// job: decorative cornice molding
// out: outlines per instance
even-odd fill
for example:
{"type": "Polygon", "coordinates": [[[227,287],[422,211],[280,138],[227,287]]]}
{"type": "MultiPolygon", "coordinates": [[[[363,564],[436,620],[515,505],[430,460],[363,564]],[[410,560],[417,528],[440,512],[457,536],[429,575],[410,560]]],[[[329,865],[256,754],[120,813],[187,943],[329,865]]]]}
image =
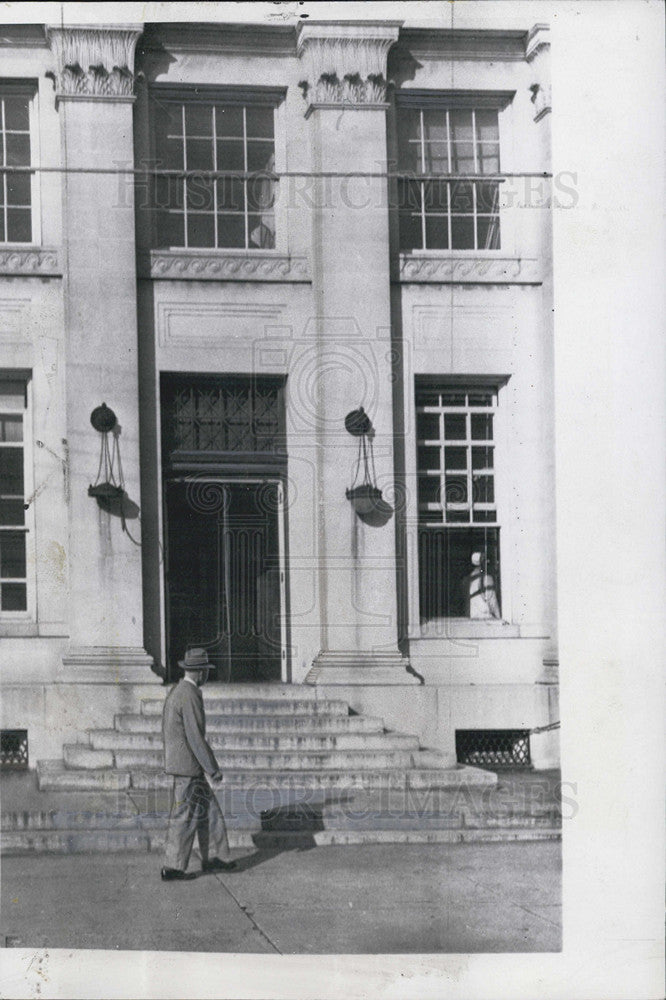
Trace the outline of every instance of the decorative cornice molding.
{"type": "Polygon", "coordinates": [[[292,282],[307,282],[311,281],[307,258],[277,254],[223,253],[217,251],[152,251],[139,257],[139,276],[157,279],[180,280],[292,282]]]}
{"type": "Polygon", "coordinates": [[[398,266],[394,268],[393,280],[408,283],[450,283],[540,284],[542,280],[539,271],[538,261],[533,258],[509,257],[485,257],[472,255],[438,256],[411,254],[401,254],[398,259],[398,266]]]}
{"type": "Polygon", "coordinates": [[[302,24],[299,32],[297,53],[305,68],[305,77],[300,85],[309,109],[314,106],[328,106],[351,108],[384,104],[386,97],[387,56],[390,48],[398,40],[399,22],[353,24],[302,24]]]}
{"type": "Polygon", "coordinates": [[[503,61],[524,61],[527,32],[518,30],[493,30],[408,28],[401,30],[398,44],[391,53],[390,64],[394,70],[399,66],[407,70],[416,68],[414,63],[425,60],[503,61]]]}
{"type": "Polygon", "coordinates": [[[56,61],[56,92],[58,99],[73,97],[84,97],[89,99],[132,98],[134,83],[134,52],[143,28],[127,25],[108,26],[47,26],[47,36],[56,61]]]}
{"type": "Polygon", "coordinates": [[[525,58],[527,62],[531,62],[541,53],[550,49],[550,33],[548,24],[535,24],[527,35],[525,46],[525,58]]]}
{"type": "Polygon", "coordinates": [[[511,103],[515,96],[515,90],[437,90],[410,87],[394,89],[396,104],[399,108],[440,108],[450,102],[454,104],[456,108],[488,108],[503,110],[511,103]]]}
{"type": "Polygon", "coordinates": [[[57,249],[0,247],[0,275],[54,276],[62,276],[62,268],[59,258],[59,253],[57,249]]]}
{"type": "Polygon", "coordinates": [[[188,52],[226,54],[233,54],[294,57],[296,52],[296,31],[293,25],[284,23],[264,24],[201,21],[197,22],[146,22],[139,53],[163,55],[164,51],[183,53],[188,52]]]}
{"type": "Polygon", "coordinates": [[[27,24],[11,24],[5,23],[0,34],[0,48],[48,48],[44,24],[39,23],[27,24]]]}

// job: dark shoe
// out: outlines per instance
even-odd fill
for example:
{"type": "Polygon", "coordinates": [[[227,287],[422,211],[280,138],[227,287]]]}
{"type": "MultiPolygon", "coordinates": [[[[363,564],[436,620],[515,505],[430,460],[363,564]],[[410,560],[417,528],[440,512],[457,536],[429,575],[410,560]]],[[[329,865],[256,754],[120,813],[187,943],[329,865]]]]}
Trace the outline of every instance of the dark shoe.
{"type": "Polygon", "coordinates": [[[196,878],[196,873],[190,873],[177,869],[167,868],[165,867],[161,869],[161,878],[163,881],[180,880],[190,880],[196,878]]]}
{"type": "Polygon", "coordinates": [[[237,869],[238,863],[234,861],[225,862],[216,857],[207,861],[202,862],[202,869],[204,872],[209,871],[231,871],[237,869]]]}

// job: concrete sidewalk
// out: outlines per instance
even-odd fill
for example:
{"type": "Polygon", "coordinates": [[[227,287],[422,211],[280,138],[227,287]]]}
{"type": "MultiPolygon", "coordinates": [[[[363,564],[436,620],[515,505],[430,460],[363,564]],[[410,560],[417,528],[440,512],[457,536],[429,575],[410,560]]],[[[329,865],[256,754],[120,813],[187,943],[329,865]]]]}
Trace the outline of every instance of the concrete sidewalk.
{"type": "Polygon", "coordinates": [[[1,943],[7,947],[90,948],[252,953],[402,953],[558,951],[561,947],[560,844],[554,841],[467,845],[398,844],[314,848],[305,850],[261,851],[241,859],[239,872],[220,875],[205,874],[187,883],[162,883],[159,878],[160,855],[139,854],[9,857],[2,860],[1,943]]]}

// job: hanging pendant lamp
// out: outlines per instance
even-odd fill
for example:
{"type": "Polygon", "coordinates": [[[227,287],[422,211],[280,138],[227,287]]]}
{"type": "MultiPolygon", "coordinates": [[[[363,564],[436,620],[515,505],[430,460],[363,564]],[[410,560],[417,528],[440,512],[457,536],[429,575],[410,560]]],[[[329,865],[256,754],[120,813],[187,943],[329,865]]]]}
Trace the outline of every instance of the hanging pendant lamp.
{"type": "Polygon", "coordinates": [[[90,421],[92,425],[101,435],[101,445],[100,458],[96,480],[94,484],[89,485],[88,495],[95,498],[102,502],[120,499],[124,496],[124,488],[122,482],[122,477],[119,470],[120,483],[116,482],[115,464],[120,465],[119,459],[117,438],[115,436],[112,450],[109,449],[108,436],[116,427],[117,421],[114,411],[103,402],[91,412],[90,421]]]}
{"type": "Polygon", "coordinates": [[[346,490],[346,496],[349,500],[355,512],[360,516],[367,515],[375,511],[382,502],[382,491],[377,487],[371,438],[372,424],[362,406],[351,412],[345,417],[345,428],[353,436],[359,438],[359,444],[355,476],[351,487],[346,490]],[[361,474],[363,480],[357,482],[361,474]]]}

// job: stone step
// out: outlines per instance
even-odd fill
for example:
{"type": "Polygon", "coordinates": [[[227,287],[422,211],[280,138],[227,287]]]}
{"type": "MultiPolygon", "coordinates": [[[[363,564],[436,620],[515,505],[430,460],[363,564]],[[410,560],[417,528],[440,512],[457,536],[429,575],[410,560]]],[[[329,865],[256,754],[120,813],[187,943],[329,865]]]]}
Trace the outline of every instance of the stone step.
{"type": "MultiPolygon", "coordinates": [[[[218,733],[209,729],[207,735],[208,741],[214,748],[229,751],[243,750],[272,751],[322,751],[345,750],[400,749],[418,749],[418,737],[399,733],[373,733],[353,732],[349,733],[283,734],[268,735],[240,732],[218,733]]],[[[162,750],[162,732],[94,730],[89,733],[91,748],[98,750],[138,749],[143,750],[162,750]]]]}
{"type": "Polygon", "coordinates": [[[130,785],[130,773],[112,769],[90,770],[84,769],[78,770],[65,768],[63,760],[39,760],[36,765],[39,790],[106,791],[114,792],[128,789],[130,785]]]}
{"type": "MultiPolygon", "coordinates": [[[[304,715],[332,715],[347,716],[349,709],[346,702],[334,700],[291,699],[227,698],[227,699],[216,697],[205,700],[206,714],[217,715],[283,716],[304,715]]],[[[162,715],[164,699],[144,699],[141,704],[141,714],[148,716],[162,715]]]]}
{"type": "MultiPolygon", "coordinates": [[[[264,826],[261,817],[250,813],[232,814],[225,811],[225,820],[228,830],[245,830],[252,833],[313,832],[319,829],[342,830],[366,830],[509,829],[516,828],[551,829],[559,826],[558,815],[528,816],[518,815],[500,818],[486,817],[474,821],[455,815],[414,812],[399,815],[389,814],[366,815],[361,812],[357,815],[327,811],[304,823],[297,816],[291,823],[288,817],[282,817],[264,826]]],[[[75,830],[80,831],[107,831],[129,832],[136,830],[147,832],[166,829],[168,822],[168,813],[147,815],[138,814],[98,815],[82,813],[53,812],[47,813],[8,815],[3,817],[2,840],[9,833],[75,830]]]]}
{"type": "MultiPolygon", "coordinates": [[[[322,713],[301,715],[225,715],[207,714],[206,723],[207,734],[233,732],[284,733],[330,733],[383,732],[383,722],[380,718],[361,716],[337,715],[322,713]]],[[[161,715],[141,715],[128,713],[116,715],[114,723],[116,729],[121,732],[161,732],[161,715]]]]}
{"type": "MultiPolygon", "coordinates": [[[[425,768],[327,769],[291,771],[287,770],[237,769],[226,770],[224,784],[226,788],[303,790],[304,794],[313,789],[324,789],[345,792],[355,788],[417,789],[454,788],[464,785],[494,785],[497,779],[495,774],[471,767],[459,766],[444,768],[425,768]]],[[[108,769],[68,769],[62,761],[38,761],[38,783],[41,790],[106,790],[136,789],[146,792],[154,792],[171,786],[171,778],[159,769],[124,770],[108,769]]]]}
{"type": "MultiPolygon", "coordinates": [[[[316,689],[310,689],[303,685],[295,685],[278,682],[272,683],[234,683],[226,684],[209,681],[202,690],[203,695],[206,706],[217,699],[262,699],[274,701],[283,699],[288,700],[296,699],[306,701],[316,701],[318,693],[316,689]]],[[[165,698],[170,688],[166,687],[164,690],[165,698]]]]}
{"type": "MultiPolygon", "coordinates": [[[[409,767],[414,765],[418,751],[387,749],[371,750],[352,750],[272,752],[257,750],[224,751],[216,754],[218,765],[223,772],[236,769],[283,770],[293,771],[323,769],[382,769],[394,767],[409,767]]],[[[164,764],[162,750],[138,749],[96,749],[80,744],[70,744],[63,747],[64,762],[67,768],[100,770],[114,768],[130,770],[136,767],[157,768],[164,764]]]]}
{"type": "MultiPolygon", "coordinates": [[[[545,779],[526,775],[517,780],[501,780],[494,786],[465,783],[456,788],[414,790],[410,788],[322,790],[287,788],[224,788],[216,793],[231,835],[250,834],[257,842],[268,835],[311,835],[320,831],[359,835],[368,843],[392,834],[485,831],[490,838],[499,830],[499,839],[537,837],[561,827],[561,807],[557,786],[545,779]]],[[[105,833],[125,835],[119,841],[132,850],[131,831],[151,835],[165,831],[171,803],[170,789],[153,789],[144,793],[134,789],[114,793],[77,791],[36,792],[33,774],[22,781],[6,782],[7,794],[3,797],[2,842],[13,849],[37,850],[46,842],[30,836],[37,833],[80,834],[105,833]],[[17,782],[25,788],[18,794],[17,782]]],[[[82,849],[92,849],[89,838],[81,840],[82,849]]]]}
{"type": "MultiPolygon", "coordinates": [[[[235,699],[245,700],[252,699],[260,699],[272,701],[285,699],[289,701],[294,699],[312,701],[318,700],[318,692],[316,688],[303,685],[296,685],[279,682],[249,683],[219,683],[209,680],[202,689],[202,693],[206,707],[211,701],[235,699]]],[[[165,685],[150,694],[150,700],[165,700],[173,685],[165,685]]]]}
{"type": "MultiPolygon", "coordinates": [[[[247,770],[230,772],[216,793],[226,820],[232,849],[248,852],[341,844],[505,842],[560,839],[561,824],[560,773],[541,775],[527,771],[498,775],[471,767],[454,767],[304,772],[247,770]]],[[[44,852],[71,854],[162,850],[169,811],[172,780],[158,769],[67,769],[62,760],[38,762],[37,772],[5,776],[3,782],[1,854],[34,855],[44,852]]]]}
{"type": "MultiPolygon", "coordinates": [[[[562,839],[559,828],[510,827],[493,829],[379,830],[319,830],[311,833],[283,832],[254,834],[245,830],[229,831],[230,849],[252,855],[257,850],[289,850],[297,848],[392,843],[410,844],[511,842],[562,839]]],[[[157,854],[163,850],[165,834],[161,831],[145,832],[141,831],[105,830],[46,830],[2,833],[2,856],[34,855],[45,853],[63,854],[126,853],[130,851],[153,852],[157,854]]],[[[197,870],[197,861],[194,857],[189,870],[197,870]]],[[[158,868],[161,860],[157,856],[155,863],[158,868]]]]}
{"type": "MultiPolygon", "coordinates": [[[[416,795],[397,797],[378,804],[372,790],[361,790],[348,796],[323,797],[319,802],[310,797],[299,801],[298,796],[270,792],[250,794],[237,790],[228,791],[219,797],[227,828],[254,832],[310,832],[320,829],[364,829],[368,830],[409,829],[551,828],[561,825],[561,811],[555,806],[508,811],[485,803],[485,809],[462,808],[455,794],[448,790],[436,799],[424,796],[421,805],[416,795]]],[[[24,810],[2,813],[2,833],[47,830],[148,830],[163,829],[167,826],[170,802],[169,794],[164,791],[150,800],[124,793],[102,811],[95,807],[87,808],[84,793],[79,794],[81,808],[64,807],[47,811],[24,810]],[[150,803],[151,812],[145,811],[150,803]]]]}

